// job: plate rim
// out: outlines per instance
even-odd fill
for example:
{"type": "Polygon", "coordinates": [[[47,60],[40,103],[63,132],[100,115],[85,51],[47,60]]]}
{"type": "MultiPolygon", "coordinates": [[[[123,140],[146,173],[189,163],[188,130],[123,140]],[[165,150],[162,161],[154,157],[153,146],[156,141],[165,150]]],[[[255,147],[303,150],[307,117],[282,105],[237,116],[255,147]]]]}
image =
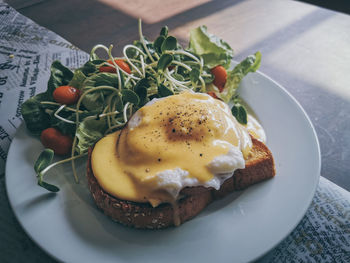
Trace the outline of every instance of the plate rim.
{"type": "Polygon", "coordinates": [[[285,88],[275,80],[264,73],[258,70],[255,72],[264,77],[271,82],[278,86],[280,90],[282,90],[288,97],[290,99],[296,104],[303,114],[307,121],[310,126],[313,136],[315,140],[315,144],[317,151],[317,174],[318,174],[316,182],[313,186],[313,188],[310,192],[309,198],[305,204],[303,211],[297,219],[295,223],[287,233],[285,236],[281,237],[276,244],[259,256],[255,257],[251,262],[255,262],[256,260],[260,259],[266,255],[275,248],[286,238],[292,233],[299,224],[304,217],[307,211],[311,205],[311,203],[315,195],[319,182],[321,176],[322,158],[320,144],[318,138],[317,133],[313,124],[310,118],[305,110],[295,97],[285,88]]]}

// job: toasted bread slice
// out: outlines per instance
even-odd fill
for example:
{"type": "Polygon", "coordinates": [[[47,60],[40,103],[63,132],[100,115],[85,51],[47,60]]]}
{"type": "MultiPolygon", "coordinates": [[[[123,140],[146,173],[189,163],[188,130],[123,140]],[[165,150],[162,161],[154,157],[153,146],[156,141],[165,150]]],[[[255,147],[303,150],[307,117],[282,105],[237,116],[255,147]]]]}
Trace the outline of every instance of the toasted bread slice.
{"type": "Polygon", "coordinates": [[[201,187],[188,187],[183,189],[179,194],[183,197],[175,204],[164,203],[154,208],[148,203],[138,203],[119,199],[109,194],[102,189],[94,176],[91,166],[91,157],[92,149],[89,150],[89,154],[87,168],[87,177],[90,190],[97,205],[108,216],[114,220],[125,225],[138,228],[159,229],[175,225],[177,220],[182,223],[192,218],[202,211],[204,208],[214,200],[225,196],[233,191],[245,189],[249,186],[267,179],[274,177],[275,173],[274,161],[271,153],[265,144],[253,138],[252,140],[253,144],[251,155],[246,162],[246,167],[235,171],[234,175],[225,181],[219,190],[201,187]]]}

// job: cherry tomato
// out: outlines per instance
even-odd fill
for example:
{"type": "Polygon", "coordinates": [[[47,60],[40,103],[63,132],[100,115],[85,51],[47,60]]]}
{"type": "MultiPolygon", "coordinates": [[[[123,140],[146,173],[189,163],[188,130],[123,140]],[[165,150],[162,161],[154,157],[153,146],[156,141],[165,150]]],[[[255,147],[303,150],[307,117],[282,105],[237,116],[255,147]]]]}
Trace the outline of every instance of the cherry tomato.
{"type": "MultiPolygon", "coordinates": [[[[123,70],[129,74],[131,74],[131,70],[129,66],[124,60],[120,59],[115,59],[115,63],[123,70]]],[[[99,69],[100,72],[103,72],[116,73],[116,69],[114,67],[108,66],[101,66],[99,69]]],[[[108,63],[112,64],[112,62],[111,60],[107,60],[108,63]]]]}
{"type": "Polygon", "coordinates": [[[51,127],[46,129],[42,131],[40,138],[43,145],[47,148],[49,148],[53,150],[55,154],[60,155],[65,155],[69,153],[70,153],[72,146],[73,141],[71,137],[67,135],[62,134],[59,130],[56,129],[51,127]]]}
{"type": "Polygon", "coordinates": [[[210,91],[208,92],[207,93],[207,94],[216,99],[218,99],[218,98],[215,93],[216,92],[210,91]]]}
{"type": "Polygon", "coordinates": [[[73,104],[78,101],[80,94],[79,95],[79,90],[73,87],[69,86],[60,86],[54,90],[53,95],[54,100],[59,103],[68,105],[73,104]]]}
{"type": "Polygon", "coordinates": [[[219,91],[222,92],[224,88],[227,78],[227,73],[224,67],[220,65],[217,66],[211,69],[211,72],[214,76],[213,84],[217,87],[218,87],[219,91]]]}
{"type": "Polygon", "coordinates": [[[112,73],[116,73],[116,69],[112,67],[108,66],[102,66],[99,68],[99,72],[105,72],[112,73]]]}

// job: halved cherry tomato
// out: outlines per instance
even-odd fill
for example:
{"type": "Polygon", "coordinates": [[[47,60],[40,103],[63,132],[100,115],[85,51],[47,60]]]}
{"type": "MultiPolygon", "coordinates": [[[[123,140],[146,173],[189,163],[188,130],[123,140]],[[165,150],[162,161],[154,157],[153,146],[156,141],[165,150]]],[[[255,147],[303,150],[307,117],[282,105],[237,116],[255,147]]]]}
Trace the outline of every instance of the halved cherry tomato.
{"type": "Polygon", "coordinates": [[[69,105],[73,104],[78,101],[80,95],[79,90],[71,86],[60,86],[54,90],[53,95],[54,100],[59,103],[69,105]]]}
{"type": "Polygon", "coordinates": [[[216,99],[218,99],[218,98],[215,93],[216,92],[210,91],[208,92],[207,93],[207,94],[216,99]]]}
{"type": "MultiPolygon", "coordinates": [[[[124,60],[120,59],[114,59],[115,63],[123,70],[129,74],[131,74],[131,70],[129,66],[124,60]]],[[[108,66],[101,66],[99,69],[100,72],[103,72],[116,73],[116,69],[114,67],[108,66]]],[[[111,60],[107,60],[108,63],[112,64],[112,62],[111,60]]]]}
{"type": "Polygon", "coordinates": [[[224,88],[227,78],[227,73],[224,67],[220,65],[217,66],[211,69],[211,72],[214,76],[213,84],[218,88],[220,92],[222,92],[224,88]]]}
{"type": "Polygon", "coordinates": [[[61,155],[65,155],[69,153],[70,153],[72,146],[73,140],[70,136],[62,134],[59,130],[56,129],[51,127],[46,129],[42,131],[40,138],[43,145],[47,148],[49,148],[53,150],[55,154],[61,155]]]}
{"type": "Polygon", "coordinates": [[[99,72],[105,72],[112,73],[116,73],[116,69],[112,67],[108,66],[102,66],[99,68],[99,72]]]}

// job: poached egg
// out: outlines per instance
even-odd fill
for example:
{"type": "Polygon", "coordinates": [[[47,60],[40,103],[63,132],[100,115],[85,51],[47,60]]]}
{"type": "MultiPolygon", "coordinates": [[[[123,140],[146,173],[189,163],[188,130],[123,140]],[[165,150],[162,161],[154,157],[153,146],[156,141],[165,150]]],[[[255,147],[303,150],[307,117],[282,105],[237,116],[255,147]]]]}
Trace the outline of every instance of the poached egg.
{"type": "Polygon", "coordinates": [[[246,160],[249,156],[252,143],[249,131],[260,139],[265,141],[265,135],[261,126],[252,116],[248,115],[248,125],[244,126],[238,123],[225,103],[206,94],[189,92],[183,93],[152,101],[137,111],[124,128],[103,138],[96,144],[92,153],[91,163],[93,172],[101,187],[107,192],[120,199],[138,202],[150,202],[154,207],[164,202],[173,202],[179,198],[180,191],[185,187],[197,186],[212,187],[218,190],[222,183],[233,174],[236,169],[244,169],[246,160]]]}

